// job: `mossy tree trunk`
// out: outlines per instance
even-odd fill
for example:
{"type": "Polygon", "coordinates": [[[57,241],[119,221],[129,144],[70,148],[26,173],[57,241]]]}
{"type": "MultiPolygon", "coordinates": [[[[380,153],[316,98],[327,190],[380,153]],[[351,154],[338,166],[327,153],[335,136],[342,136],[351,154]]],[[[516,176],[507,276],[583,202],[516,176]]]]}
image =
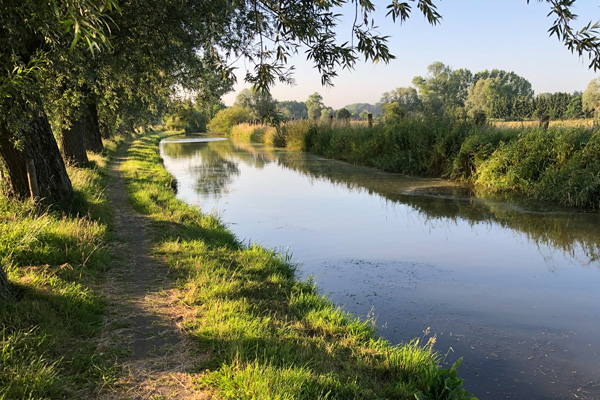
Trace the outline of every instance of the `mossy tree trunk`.
{"type": "Polygon", "coordinates": [[[62,156],[66,162],[79,166],[86,165],[89,161],[87,156],[85,138],[85,133],[87,129],[87,121],[84,113],[81,113],[79,117],[73,122],[70,128],[64,129],[60,138],[60,145],[62,156]]]}
{"type": "Polygon", "coordinates": [[[98,119],[97,107],[95,101],[91,100],[86,103],[85,117],[86,121],[85,132],[85,141],[86,149],[93,152],[98,153],[103,150],[102,134],[101,136],[98,119]]]}
{"type": "MultiPolygon", "coordinates": [[[[8,131],[6,126],[0,126],[0,155],[6,168],[11,195],[21,198],[30,197],[29,181],[27,175],[27,162],[32,159],[36,172],[36,179],[40,197],[51,203],[67,203],[72,199],[73,193],[72,185],[46,115],[44,111],[33,112],[30,108],[35,106],[35,110],[42,110],[40,98],[33,98],[25,106],[21,106],[23,112],[29,112],[31,116],[28,121],[27,126],[23,131],[17,144],[14,133],[8,131]],[[36,101],[40,103],[36,105],[31,104],[36,101]]],[[[14,107],[20,107],[17,103],[14,107]]]]}

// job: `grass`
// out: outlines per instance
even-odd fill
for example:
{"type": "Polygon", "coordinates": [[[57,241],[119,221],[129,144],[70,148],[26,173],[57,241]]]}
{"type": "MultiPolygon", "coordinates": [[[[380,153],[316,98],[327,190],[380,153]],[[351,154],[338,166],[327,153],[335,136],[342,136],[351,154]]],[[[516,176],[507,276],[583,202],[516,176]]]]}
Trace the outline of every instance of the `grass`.
{"type": "MultiPolygon", "coordinates": [[[[576,127],[593,128],[593,121],[592,117],[587,119],[559,120],[553,120],[549,121],[549,126],[552,128],[572,128],[576,127]]],[[[535,120],[529,120],[525,121],[492,121],[493,126],[500,128],[517,129],[534,128],[539,127],[539,121],[535,120]]]]}
{"type": "Polygon", "coordinates": [[[571,126],[566,122],[546,130],[537,127],[499,128],[494,125],[478,126],[472,123],[443,118],[433,119],[421,120],[408,119],[393,125],[379,124],[372,128],[340,123],[315,123],[301,122],[282,126],[278,131],[278,141],[269,143],[265,138],[269,135],[255,135],[254,131],[263,128],[254,126],[241,126],[234,129],[238,137],[260,141],[269,145],[311,152],[325,157],[373,167],[386,171],[455,179],[471,186],[482,193],[513,194],[573,207],[598,209],[600,203],[600,130],[588,124],[571,126]]]}
{"type": "Polygon", "coordinates": [[[18,301],[0,305],[0,399],[84,398],[96,386],[111,378],[113,366],[108,356],[96,352],[97,336],[101,329],[105,310],[105,303],[95,288],[110,264],[111,252],[111,229],[112,211],[105,192],[107,181],[107,162],[123,138],[105,142],[106,150],[100,155],[89,155],[92,161],[87,168],[68,167],[68,171],[75,191],[75,198],[67,210],[44,208],[29,201],[21,201],[0,197],[0,262],[7,273],[18,301]]]}
{"type": "Polygon", "coordinates": [[[413,399],[417,396],[423,399],[469,398],[454,370],[443,370],[438,365],[439,357],[433,349],[435,338],[417,340],[396,347],[376,335],[372,321],[363,321],[345,312],[323,297],[313,283],[295,280],[295,269],[286,256],[258,246],[244,246],[215,218],[177,200],[170,186],[171,177],[162,166],[157,147],[161,134],[156,134],[137,140],[128,152],[130,160],[123,165],[131,202],[138,211],[147,215],[153,222],[156,239],[156,251],[168,265],[180,291],[181,301],[189,307],[190,312],[183,322],[186,332],[208,357],[197,369],[205,371],[196,383],[223,399],[413,399]]]}

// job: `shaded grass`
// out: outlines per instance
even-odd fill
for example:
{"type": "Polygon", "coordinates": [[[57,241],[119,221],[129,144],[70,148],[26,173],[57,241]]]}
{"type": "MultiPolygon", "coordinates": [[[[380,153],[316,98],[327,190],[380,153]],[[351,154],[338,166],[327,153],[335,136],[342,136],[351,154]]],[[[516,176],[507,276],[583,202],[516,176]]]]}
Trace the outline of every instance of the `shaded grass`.
{"type": "Polygon", "coordinates": [[[44,208],[29,201],[21,201],[0,197],[0,263],[6,271],[17,298],[17,302],[0,304],[0,399],[82,398],[96,386],[112,378],[113,367],[107,354],[96,354],[97,336],[101,328],[105,310],[105,303],[94,288],[108,268],[112,254],[110,244],[111,237],[112,211],[106,195],[107,173],[107,161],[123,138],[105,142],[106,150],[100,155],[90,154],[91,164],[85,168],[67,167],[75,192],[74,200],[66,209],[44,208]]]}
{"type": "MultiPolygon", "coordinates": [[[[312,123],[304,122],[286,125],[281,128],[279,146],[297,150],[308,151],[325,157],[373,167],[386,171],[449,178],[464,182],[482,193],[509,193],[568,206],[600,209],[600,130],[586,125],[557,124],[548,130],[524,125],[517,129],[505,127],[499,128],[490,125],[479,127],[472,123],[441,118],[420,120],[408,119],[393,125],[380,124],[372,128],[343,124],[312,123]]],[[[249,126],[241,137],[260,140],[260,136],[253,135],[252,130],[258,128],[249,126]]]]}
{"type": "Polygon", "coordinates": [[[206,371],[197,383],[216,392],[219,397],[235,399],[381,399],[386,398],[413,399],[420,393],[427,398],[447,398],[454,390],[458,399],[468,398],[458,377],[448,385],[437,379],[450,373],[438,367],[439,356],[433,351],[434,339],[393,346],[375,334],[373,321],[362,321],[338,308],[325,298],[311,282],[300,282],[295,279],[295,269],[286,256],[258,246],[242,246],[230,232],[213,216],[203,215],[196,209],[178,201],[170,188],[171,177],[162,167],[157,145],[162,135],[157,134],[137,140],[127,153],[130,159],[123,166],[130,199],[135,208],[152,219],[156,237],[156,250],[168,264],[181,292],[181,300],[193,311],[184,321],[186,333],[196,341],[198,348],[209,355],[204,363],[197,367],[206,371]]]}

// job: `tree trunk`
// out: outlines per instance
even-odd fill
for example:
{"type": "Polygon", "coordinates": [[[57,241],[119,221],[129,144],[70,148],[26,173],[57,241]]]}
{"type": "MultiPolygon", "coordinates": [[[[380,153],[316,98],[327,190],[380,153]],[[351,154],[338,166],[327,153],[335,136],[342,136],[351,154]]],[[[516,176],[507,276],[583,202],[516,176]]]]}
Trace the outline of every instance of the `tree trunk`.
{"type": "Polygon", "coordinates": [[[102,139],[108,140],[112,137],[111,131],[108,125],[99,122],[99,128],[101,135],[102,139]]]}
{"type": "Polygon", "coordinates": [[[0,155],[5,164],[8,176],[7,182],[9,187],[8,190],[10,195],[19,198],[26,198],[30,196],[29,184],[27,174],[27,160],[23,156],[16,148],[12,140],[6,131],[0,134],[0,155]]]}
{"type": "Polygon", "coordinates": [[[60,140],[60,146],[63,157],[66,162],[79,166],[85,165],[89,162],[86,151],[85,134],[87,123],[87,118],[85,117],[85,113],[81,113],[77,119],[73,121],[71,127],[68,129],[63,130],[60,140]]]}
{"type": "Polygon", "coordinates": [[[84,112],[86,117],[85,136],[85,141],[86,149],[96,153],[102,152],[103,148],[103,144],[98,122],[98,115],[95,101],[90,101],[85,105],[86,109],[84,112]]]}
{"type": "MultiPolygon", "coordinates": [[[[35,166],[40,197],[49,202],[57,203],[67,203],[72,199],[73,191],[66,169],[45,112],[41,111],[33,115],[29,121],[29,125],[23,133],[20,145],[16,147],[12,135],[6,130],[6,126],[0,126],[0,155],[6,167],[11,194],[18,197],[25,198],[30,196],[29,184],[27,176],[27,160],[33,160],[35,166]]],[[[41,110],[42,106],[38,103],[36,109],[41,110]]],[[[40,102],[39,98],[30,100],[40,102]]]]}
{"type": "Polygon", "coordinates": [[[14,297],[10,287],[10,284],[4,271],[1,264],[0,265],[0,304],[10,301],[14,301],[14,297]]]}

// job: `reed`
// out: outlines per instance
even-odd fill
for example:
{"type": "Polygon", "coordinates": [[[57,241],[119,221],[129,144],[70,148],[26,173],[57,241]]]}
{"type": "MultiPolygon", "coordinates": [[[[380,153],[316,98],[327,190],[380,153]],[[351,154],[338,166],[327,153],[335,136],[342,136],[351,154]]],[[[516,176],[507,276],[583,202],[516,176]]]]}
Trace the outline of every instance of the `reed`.
{"type": "Polygon", "coordinates": [[[598,136],[600,131],[587,122],[582,125],[572,124],[568,121],[552,126],[547,130],[534,126],[523,125],[518,127],[490,125],[478,126],[472,123],[445,118],[432,118],[423,120],[407,119],[395,124],[378,124],[371,128],[359,125],[339,123],[317,123],[301,122],[284,125],[281,129],[281,147],[311,152],[325,157],[373,167],[386,171],[455,179],[473,187],[477,190],[489,193],[510,193],[567,206],[586,208],[600,208],[600,172],[598,136]]]}

